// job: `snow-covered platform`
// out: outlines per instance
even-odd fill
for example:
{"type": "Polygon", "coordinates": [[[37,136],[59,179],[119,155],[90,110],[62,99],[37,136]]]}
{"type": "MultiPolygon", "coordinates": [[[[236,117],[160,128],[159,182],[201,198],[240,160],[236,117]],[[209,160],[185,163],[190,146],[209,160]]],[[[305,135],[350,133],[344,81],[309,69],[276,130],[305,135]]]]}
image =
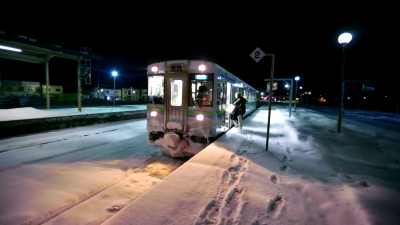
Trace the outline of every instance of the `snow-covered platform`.
{"type": "Polygon", "coordinates": [[[266,142],[268,107],[264,106],[245,119],[242,131],[233,128],[184,164],[147,192],[105,222],[104,225],[138,224],[296,224],[399,224],[398,208],[400,207],[400,155],[399,132],[343,118],[341,134],[336,132],[336,117],[310,110],[298,108],[289,119],[287,108],[273,105],[268,150],[266,152],[266,142]]]}
{"type": "Polygon", "coordinates": [[[140,105],[127,105],[90,107],[82,107],[80,113],[77,107],[49,109],[41,109],[30,107],[7,109],[0,109],[0,137],[4,137],[23,134],[73,127],[90,125],[100,123],[139,118],[146,118],[146,104],[140,105]]]}

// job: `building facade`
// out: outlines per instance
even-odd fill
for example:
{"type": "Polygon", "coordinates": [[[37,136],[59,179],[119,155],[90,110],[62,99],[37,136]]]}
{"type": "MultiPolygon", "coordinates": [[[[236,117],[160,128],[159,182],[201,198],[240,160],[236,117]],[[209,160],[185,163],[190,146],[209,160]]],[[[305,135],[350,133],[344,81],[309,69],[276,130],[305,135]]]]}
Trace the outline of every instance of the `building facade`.
{"type": "MultiPolygon", "coordinates": [[[[59,85],[49,85],[49,94],[62,94],[63,92],[63,86],[59,85]]],[[[46,89],[47,85],[43,84],[42,87],[42,93],[45,94],[46,94],[46,89]]]]}
{"type": "Polygon", "coordinates": [[[129,88],[115,89],[105,88],[101,88],[95,87],[91,89],[91,93],[89,94],[92,98],[96,98],[108,100],[112,101],[115,97],[117,101],[120,100],[145,100],[147,97],[147,89],[139,89],[129,88]]]}
{"type": "Polygon", "coordinates": [[[22,81],[2,80],[1,79],[0,92],[0,96],[7,97],[41,97],[42,88],[41,87],[40,82],[22,81]]]}

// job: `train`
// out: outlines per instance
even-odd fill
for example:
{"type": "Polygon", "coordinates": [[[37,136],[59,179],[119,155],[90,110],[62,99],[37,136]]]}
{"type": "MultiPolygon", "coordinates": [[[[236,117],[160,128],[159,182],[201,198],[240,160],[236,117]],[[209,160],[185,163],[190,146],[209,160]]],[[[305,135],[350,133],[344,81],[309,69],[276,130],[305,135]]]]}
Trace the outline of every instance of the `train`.
{"type": "Polygon", "coordinates": [[[148,65],[147,70],[148,83],[147,112],[147,121],[148,145],[159,146],[164,152],[172,157],[190,157],[195,155],[220,136],[229,130],[233,125],[230,115],[226,110],[227,106],[235,101],[235,93],[239,91],[247,101],[244,118],[251,113],[256,110],[257,102],[257,91],[238,77],[229,72],[214,62],[199,60],[172,60],[159,62],[148,65]]]}

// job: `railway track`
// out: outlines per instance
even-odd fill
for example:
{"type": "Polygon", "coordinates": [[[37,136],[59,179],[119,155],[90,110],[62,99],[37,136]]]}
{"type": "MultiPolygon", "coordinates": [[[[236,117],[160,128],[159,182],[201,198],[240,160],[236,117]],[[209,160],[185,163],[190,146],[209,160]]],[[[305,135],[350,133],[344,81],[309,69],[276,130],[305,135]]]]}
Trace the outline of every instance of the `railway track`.
{"type": "MultiPolygon", "coordinates": [[[[143,147],[148,149],[145,128],[141,127],[146,121],[139,121],[139,123],[133,124],[130,128],[126,126],[112,127],[105,129],[85,132],[81,131],[69,134],[62,133],[62,137],[58,136],[51,138],[34,139],[30,142],[25,141],[20,144],[12,141],[2,143],[1,158],[3,154],[3,164],[0,168],[0,179],[6,183],[11,183],[15,181],[12,177],[18,176],[23,171],[30,171],[32,168],[64,162],[59,168],[57,164],[53,167],[56,173],[64,168],[71,169],[72,172],[81,169],[80,163],[88,164],[93,170],[83,171],[88,176],[93,172],[93,176],[98,176],[100,170],[107,170],[109,174],[113,174],[112,179],[104,176],[104,181],[100,178],[93,178],[97,183],[102,182],[101,186],[92,185],[90,189],[86,189],[79,191],[86,194],[77,196],[77,198],[66,203],[64,198],[57,199],[58,207],[51,210],[42,211],[25,207],[25,212],[21,212],[19,217],[14,219],[11,224],[26,224],[32,225],[47,224],[75,224],[75,222],[67,223],[58,223],[62,220],[75,219],[70,214],[80,207],[98,201],[101,196],[116,196],[115,190],[121,192],[122,187],[129,199],[123,199],[124,204],[110,205],[97,212],[88,212],[99,218],[95,224],[103,222],[149,189],[189,159],[175,159],[165,155],[158,147],[154,147],[150,150],[142,151],[143,147]],[[120,156],[114,157],[133,161],[138,158],[139,163],[129,167],[119,167],[100,160],[92,160],[92,158],[102,158],[114,163],[113,154],[120,156]],[[143,132],[134,136],[120,137],[127,132],[135,133],[137,128],[143,132]],[[121,138],[112,143],[108,142],[110,134],[121,138]],[[22,215],[27,214],[31,210],[35,211],[37,215],[28,217],[22,215]],[[49,151],[58,146],[64,146],[63,150],[49,151]],[[113,153],[103,153],[106,144],[106,149],[113,153]],[[136,184],[128,183],[133,179],[137,180],[136,184]],[[12,162],[7,162],[6,157],[11,158],[12,162]],[[23,157],[14,163],[19,156],[23,157]],[[97,152],[101,156],[94,156],[97,152]],[[49,148],[48,153],[44,149],[49,148]],[[142,185],[140,181],[146,181],[142,185]],[[130,189],[125,187],[131,185],[130,189]],[[113,147],[108,150],[108,146],[113,147]]],[[[43,185],[41,180],[35,181],[44,187],[51,186],[53,182],[65,183],[62,179],[49,178],[43,185]]],[[[55,184],[62,189],[50,189],[51,192],[67,193],[70,189],[55,184]]],[[[0,215],[0,223],[11,223],[1,219],[7,217],[8,212],[2,211],[0,215]]],[[[42,197],[32,192],[29,196],[39,203],[42,197]]],[[[46,168],[42,176],[36,171],[32,171],[33,175],[40,178],[47,175],[46,168]]],[[[0,203],[6,203],[11,197],[0,198],[0,203]]],[[[13,191],[8,189],[9,195],[18,195],[18,190],[13,191]]],[[[35,177],[23,176],[27,179],[35,180],[35,177]]],[[[89,181],[76,180],[77,184],[89,181]]],[[[46,190],[39,191],[47,197],[46,190]]],[[[25,202],[13,203],[22,206],[25,202]]],[[[31,191],[28,186],[27,192],[31,191]]],[[[83,224],[91,223],[88,221],[83,224]]],[[[47,134],[39,134],[44,136],[47,134]]]]}

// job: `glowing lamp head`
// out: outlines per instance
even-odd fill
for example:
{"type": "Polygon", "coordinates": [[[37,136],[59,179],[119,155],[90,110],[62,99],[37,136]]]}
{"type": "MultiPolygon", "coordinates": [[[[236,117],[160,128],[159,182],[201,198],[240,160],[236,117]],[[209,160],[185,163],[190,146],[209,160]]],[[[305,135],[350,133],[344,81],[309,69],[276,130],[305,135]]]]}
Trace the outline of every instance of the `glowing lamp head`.
{"type": "Polygon", "coordinates": [[[113,71],[112,74],[112,76],[115,76],[113,77],[117,76],[117,72],[115,71],[113,71]]]}
{"type": "Polygon", "coordinates": [[[338,39],[338,42],[344,46],[349,43],[352,39],[352,35],[349,33],[344,33],[340,35],[338,39]]]}
{"type": "Polygon", "coordinates": [[[158,67],[157,66],[153,66],[152,68],[151,66],[151,71],[153,72],[157,72],[158,71],[158,67]]]}
{"type": "Polygon", "coordinates": [[[196,119],[200,121],[203,121],[204,117],[202,114],[200,114],[196,116],[196,119]]]}
{"type": "Polygon", "coordinates": [[[151,117],[156,117],[157,116],[157,112],[155,111],[151,111],[151,117]]]}
{"type": "Polygon", "coordinates": [[[11,47],[0,45],[0,49],[11,51],[18,52],[22,52],[22,50],[20,49],[11,47]]]}
{"type": "Polygon", "coordinates": [[[300,80],[299,76],[296,76],[295,79],[296,81],[300,80]]]}
{"type": "Polygon", "coordinates": [[[288,88],[290,86],[287,84],[285,84],[285,87],[288,88]]]}
{"type": "Polygon", "coordinates": [[[204,65],[199,65],[198,69],[201,71],[205,71],[206,70],[206,66],[204,65]]]}

